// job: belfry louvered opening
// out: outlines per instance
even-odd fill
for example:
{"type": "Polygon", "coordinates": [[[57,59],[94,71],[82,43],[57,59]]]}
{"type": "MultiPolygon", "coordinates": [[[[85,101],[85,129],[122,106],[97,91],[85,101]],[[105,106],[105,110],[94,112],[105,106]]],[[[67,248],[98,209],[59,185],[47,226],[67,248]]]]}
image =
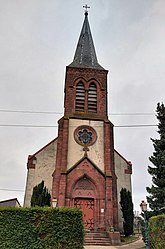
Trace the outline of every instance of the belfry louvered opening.
{"type": "Polygon", "coordinates": [[[76,87],[76,111],[83,112],[85,111],[85,90],[83,82],[79,82],[76,87]]]}
{"type": "Polygon", "coordinates": [[[95,84],[93,83],[91,83],[88,90],[88,112],[96,113],[97,111],[97,89],[95,84]]]}

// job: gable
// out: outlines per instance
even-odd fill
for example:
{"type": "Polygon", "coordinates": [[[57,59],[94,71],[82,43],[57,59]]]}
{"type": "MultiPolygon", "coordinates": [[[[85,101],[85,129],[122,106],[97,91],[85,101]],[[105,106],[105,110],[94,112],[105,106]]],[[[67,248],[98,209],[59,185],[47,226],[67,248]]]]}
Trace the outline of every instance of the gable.
{"type": "Polygon", "coordinates": [[[5,201],[0,201],[0,207],[21,207],[21,206],[18,200],[16,199],[18,198],[12,198],[14,199],[3,200],[5,201]]]}
{"type": "Polygon", "coordinates": [[[29,155],[28,158],[29,160],[36,156],[37,155],[45,150],[50,146],[56,142],[58,138],[58,137],[54,139],[40,149],[32,155],[29,155]]]}
{"type": "Polygon", "coordinates": [[[115,167],[115,171],[118,171],[119,167],[123,172],[123,173],[128,174],[132,174],[132,164],[131,162],[126,160],[120,153],[115,150],[114,151],[114,155],[115,167]]]}
{"type": "Polygon", "coordinates": [[[67,174],[68,174],[77,167],[79,166],[77,165],[80,165],[84,162],[82,161],[86,161],[85,160],[89,162],[89,164],[91,164],[100,174],[104,176],[104,174],[91,160],[86,156],[83,157],[74,165],[68,170],[67,169],[67,174]]]}

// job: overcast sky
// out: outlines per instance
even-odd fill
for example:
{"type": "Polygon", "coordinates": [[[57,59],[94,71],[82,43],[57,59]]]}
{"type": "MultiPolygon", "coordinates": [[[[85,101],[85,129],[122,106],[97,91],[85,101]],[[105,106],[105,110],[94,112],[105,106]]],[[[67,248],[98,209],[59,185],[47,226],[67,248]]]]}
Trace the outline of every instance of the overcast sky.
{"type": "MultiPolygon", "coordinates": [[[[57,125],[57,121],[63,114],[65,67],[72,62],[77,43],[84,18],[84,11],[82,7],[86,3],[90,5],[89,20],[99,63],[109,71],[108,78],[108,106],[109,118],[115,126],[128,125],[157,125],[157,120],[154,115],[157,103],[165,100],[165,0],[159,0],[64,0],[0,0],[0,159],[0,200],[17,197],[21,204],[23,203],[27,169],[26,167],[28,155],[34,153],[57,136],[57,125]],[[11,127],[6,125],[19,125],[17,124],[30,125],[56,126],[44,128],[24,127],[11,127]],[[55,114],[38,113],[4,112],[4,110],[9,111],[55,112],[55,114]],[[131,114],[144,113],[149,115],[133,115],[131,114]],[[113,115],[115,114],[130,114],[128,115],[113,115]]],[[[134,209],[139,211],[139,203],[146,198],[146,187],[151,185],[150,176],[147,172],[147,168],[150,163],[148,159],[154,150],[150,138],[157,138],[157,127],[115,128],[115,149],[133,164],[132,186],[133,190],[134,209]]]]}

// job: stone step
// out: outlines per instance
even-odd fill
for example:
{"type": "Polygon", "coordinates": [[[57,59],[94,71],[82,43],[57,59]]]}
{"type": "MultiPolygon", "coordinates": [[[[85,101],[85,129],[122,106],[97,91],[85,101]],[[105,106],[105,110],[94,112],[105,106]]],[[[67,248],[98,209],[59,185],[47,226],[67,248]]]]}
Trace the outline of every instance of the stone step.
{"type": "Polygon", "coordinates": [[[85,242],[89,242],[93,241],[98,242],[96,241],[105,242],[109,242],[111,241],[107,238],[108,239],[85,239],[85,242]]]}
{"type": "Polygon", "coordinates": [[[94,246],[92,245],[101,246],[109,246],[113,245],[109,242],[102,242],[96,241],[98,242],[93,241],[91,242],[86,243],[85,241],[84,245],[87,246],[91,246],[89,245],[94,246]]]}
{"type": "Polygon", "coordinates": [[[104,232],[87,232],[85,235],[85,245],[94,245],[107,246],[111,245],[111,242],[109,238],[108,238],[106,233],[104,232]]]}
{"type": "Polygon", "coordinates": [[[107,242],[111,240],[108,238],[85,238],[85,241],[107,241],[107,242]]]}
{"type": "Polygon", "coordinates": [[[109,238],[85,238],[85,241],[90,241],[92,240],[99,241],[97,240],[102,241],[110,241],[109,238]]]}
{"type": "Polygon", "coordinates": [[[96,240],[98,241],[93,240],[91,241],[85,241],[85,243],[83,244],[88,245],[96,245],[109,246],[111,245],[111,242],[109,241],[104,241],[96,240]]]}
{"type": "Polygon", "coordinates": [[[93,233],[89,234],[85,234],[85,238],[107,238],[107,234],[105,233],[99,234],[101,233],[93,233]]]}

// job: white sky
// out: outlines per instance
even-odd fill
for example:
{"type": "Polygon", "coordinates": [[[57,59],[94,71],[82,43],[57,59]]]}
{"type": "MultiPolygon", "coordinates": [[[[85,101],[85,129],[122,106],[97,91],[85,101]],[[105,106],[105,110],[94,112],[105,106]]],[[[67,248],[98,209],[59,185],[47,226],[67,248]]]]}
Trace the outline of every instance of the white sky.
{"type": "MultiPolygon", "coordinates": [[[[109,94],[109,113],[154,113],[158,102],[164,101],[165,97],[165,28],[165,0],[159,0],[82,0],[45,0],[0,0],[0,125],[22,124],[41,125],[57,125],[57,121],[63,114],[63,107],[65,67],[72,62],[77,43],[84,18],[82,6],[86,4],[90,5],[89,20],[99,63],[105,68],[109,70],[108,78],[109,94]],[[2,112],[2,110],[20,110],[54,112],[61,114],[41,114],[13,113],[2,112]]],[[[0,126],[0,200],[17,197],[21,204],[23,203],[26,174],[27,155],[34,153],[57,136],[57,128],[27,128],[0,126]],[[21,191],[12,191],[10,190],[23,190],[21,191]]],[[[156,127],[145,127],[141,128],[115,128],[115,148],[128,160],[132,161],[133,167],[132,183],[134,206],[135,210],[139,210],[139,203],[146,198],[145,188],[151,184],[150,176],[147,172],[147,166],[150,164],[148,158],[152,154],[153,148],[150,138],[157,138],[156,127]]],[[[149,124],[158,124],[154,115],[110,115],[109,119],[116,125],[149,124]]]]}

